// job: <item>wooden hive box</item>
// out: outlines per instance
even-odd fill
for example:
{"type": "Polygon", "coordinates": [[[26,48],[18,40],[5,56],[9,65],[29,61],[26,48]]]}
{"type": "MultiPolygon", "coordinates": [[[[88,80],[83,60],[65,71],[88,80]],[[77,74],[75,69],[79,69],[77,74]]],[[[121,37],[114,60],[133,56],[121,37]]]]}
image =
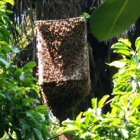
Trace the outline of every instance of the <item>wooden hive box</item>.
{"type": "Polygon", "coordinates": [[[44,101],[52,110],[55,116],[61,120],[66,119],[69,111],[89,93],[90,82],[89,67],[89,58],[87,42],[86,37],[86,21],[82,17],[73,18],[58,20],[37,21],[36,24],[37,33],[36,36],[36,50],[38,67],[37,70],[38,81],[41,85],[41,89],[42,95],[44,101]]]}

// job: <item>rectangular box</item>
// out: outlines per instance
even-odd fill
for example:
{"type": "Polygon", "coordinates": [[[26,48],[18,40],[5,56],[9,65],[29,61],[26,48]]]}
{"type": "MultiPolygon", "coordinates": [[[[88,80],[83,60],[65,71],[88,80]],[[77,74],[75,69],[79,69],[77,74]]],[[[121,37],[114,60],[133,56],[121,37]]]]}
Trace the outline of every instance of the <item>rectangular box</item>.
{"type": "Polygon", "coordinates": [[[36,38],[36,44],[37,56],[38,68],[37,72],[39,84],[42,84],[42,91],[44,98],[54,113],[58,118],[65,116],[66,112],[70,109],[85,97],[89,92],[90,83],[89,66],[89,56],[86,35],[87,35],[86,24],[85,18],[80,17],[76,18],[57,20],[37,21],[36,24],[37,31],[36,38]]]}

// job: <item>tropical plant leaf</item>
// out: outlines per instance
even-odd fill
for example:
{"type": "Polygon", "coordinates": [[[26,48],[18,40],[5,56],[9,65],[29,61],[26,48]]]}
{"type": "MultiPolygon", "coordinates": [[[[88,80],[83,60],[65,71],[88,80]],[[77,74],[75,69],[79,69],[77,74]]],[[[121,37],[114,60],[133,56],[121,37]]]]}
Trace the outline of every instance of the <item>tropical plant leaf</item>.
{"type": "Polygon", "coordinates": [[[136,98],[135,97],[134,101],[133,101],[131,106],[133,110],[134,109],[138,107],[139,105],[140,107],[140,97],[136,98]]]}
{"type": "Polygon", "coordinates": [[[10,3],[12,5],[14,5],[14,0],[5,0],[5,2],[10,3]]]}
{"type": "Polygon", "coordinates": [[[0,30],[0,31],[5,38],[6,40],[7,38],[6,42],[8,42],[7,36],[8,37],[10,35],[9,31],[5,28],[1,27],[0,30]]]}
{"type": "Polygon", "coordinates": [[[120,129],[120,131],[122,135],[125,139],[128,139],[129,137],[129,132],[128,131],[124,129],[120,129]]]}
{"type": "Polygon", "coordinates": [[[10,64],[9,61],[2,57],[0,57],[0,61],[6,66],[9,67],[10,64]]]}
{"type": "Polygon", "coordinates": [[[97,109],[97,98],[94,98],[91,100],[92,106],[93,109],[97,109]]]}
{"type": "Polygon", "coordinates": [[[30,118],[28,119],[31,119],[35,126],[39,129],[41,129],[42,126],[41,121],[40,114],[39,113],[32,110],[28,110],[27,112],[26,110],[26,116],[30,118]]]}
{"type": "Polygon", "coordinates": [[[46,105],[39,105],[35,108],[38,110],[47,110],[48,109],[46,105]]]}
{"type": "Polygon", "coordinates": [[[82,112],[76,117],[76,121],[79,126],[81,123],[81,118],[83,113],[82,112]]]}
{"type": "Polygon", "coordinates": [[[91,113],[87,113],[85,117],[85,123],[86,127],[88,127],[91,115],[91,113]]]}
{"type": "Polygon", "coordinates": [[[116,43],[112,45],[111,48],[112,49],[124,49],[129,50],[129,48],[123,43],[116,43]]]}
{"type": "Polygon", "coordinates": [[[72,128],[67,128],[63,130],[63,133],[72,133],[77,131],[80,130],[78,127],[73,126],[72,128]]]}
{"type": "Polygon", "coordinates": [[[63,128],[62,132],[65,133],[73,133],[80,130],[80,126],[78,125],[76,121],[72,121],[68,119],[62,122],[63,127],[64,126],[68,126],[64,128],[63,128]]]}
{"type": "Polygon", "coordinates": [[[64,121],[63,120],[62,125],[67,125],[68,124],[77,126],[77,123],[74,121],[68,119],[64,121]]]}
{"type": "Polygon", "coordinates": [[[10,49],[15,53],[19,53],[21,51],[16,47],[14,46],[10,46],[10,49]]]}
{"type": "Polygon", "coordinates": [[[120,38],[118,41],[123,43],[128,46],[131,47],[131,42],[127,39],[120,38]]]}
{"type": "Polygon", "coordinates": [[[137,51],[139,51],[140,49],[140,37],[138,37],[135,42],[136,50],[137,51]]]}
{"type": "Polygon", "coordinates": [[[87,12],[83,12],[80,16],[80,17],[84,17],[86,19],[90,18],[90,16],[87,12]]]}
{"type": "Polygon", "coordinates": [[[14,72],[14,76],[17,80],[21,75],[23,70],[21,69],[23,68],[16,68],[16,70],[14,72]]]}
{"type": "Polygon", "coordinates": [[[90,21],[90,25],[91,31],[93,34],[99,41],[103,41],[111,38],[116,36],[120,34],[125,30],[127,29],[136,21],[140,14],[139,10],[140,4],[140,0],[105,0],[103,4],[92,13],[90,21]],[[133,10],[133,14],[132,16],[132,12],[133,10]]]}
{"type": "Polygon", "coordinates": [[[130,57],[131,56],[131,52],[125,49],[116,49],[112,52],[117,53],[130,57]]]}
{"type": "Polygon", "coordinates": [[[20,121],[22,129],[21,130],[21,136],[24,138],[26,135],[26,129],[27,131],[30,127],[27,123],[26,121],[25,123],[25,119],[24,121],[20,121]]]}
{"type": "Polygon", "coordinates": [[[101,108],[104,104],[107,99],[108,99],[109,95],[106,95],[102,97],[102,98],[98,103],[98,108],[101,108]]]}
{"type": "Polygon", "coordinates": [[[115,61],[111,62],[113,63],[106,63],[107,65],[116,67],[117,68],[122,68],[127,64],[125,62],[115,61]]]}
{"type": "Polygon", "coordinates": [[[42,136],[44,140],[47,139],[49,138],[47,137],[51,137],[49,133],[45,130],[48,130],[46,129],[46,125],[42,124],[42,129],[41,130],[42,136]]]}
{"type": "MultiPolygon", "coordinates": [[[[34,84],[33,81],[33,79],[29,77],[24,78],[26,77],[24,77],[23,85],[26,86],[30,86],[34,84]]],[[[25,76],[25,75],[24,74],[24,76],[25,76]]]]}
{"type": "Polygon", "coordinates": [[[22,105],[25,106],[23,105],[28,105],[32,103],[36,104],[40,103],[40,101],[36,99],[32,98],[24,98],[26,99],[22,99],[22,105]]]}
{"type": "Polygon", "coordinates": [[[22,72],[19,78],[20,78],[21,81],[24,81],[25,79],[25,72],[22,72]]]}
{"type": "Polygon", "coordinates": [[[36,66],[36,63],[34,61],[27,63],[23,68],[25,69],[32,68],[36,66]]]}
{"type": "Polygon", "coordinates": [[[34,133],[36,137],[37,138],[35,139],[42,140],[42,135],[40,131],[38,129],[34,128],[33,129],[34,133]]]}
{"type": "Polygon", "coordinates": [[[120,108],[122,107],[116,104],[112,103],[111,106],[111,108],[112,106],[114,110],[118,111],[122,111],[124,109],[120,108]]]}

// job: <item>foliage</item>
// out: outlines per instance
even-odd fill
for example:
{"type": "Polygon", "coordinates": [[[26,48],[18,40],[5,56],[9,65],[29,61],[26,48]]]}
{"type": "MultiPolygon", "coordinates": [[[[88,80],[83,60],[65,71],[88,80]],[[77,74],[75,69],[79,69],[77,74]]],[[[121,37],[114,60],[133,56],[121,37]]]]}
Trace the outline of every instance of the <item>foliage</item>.
{"type": "Polygon", "coordinates": [[[140,1],[138,0],[133,0],[135,1],[129,0],[105,0],[102,5],[93,12],[91,16],[90,23],[91,31],[96,38],[100,41],[103,41],[109,39],[118,35],[122,33],[122,32],[130,27],[132,23],[134,23],[137,18],[138,18],[140,14],[139,9],[140,5],[140,1]]]}
{"type": "MultiPolygon", "coordinates": [[[[23,21],[22,20],[21,24],[17,24],[16,27],[16,31],[18,32],[18,36],[16,37],[18,37],[16,43],[18,47],[23,49],[24,48],[32,41],[35,28],[34,29],[34,25],[31,24],[33,23],[31,23],[29,15],[27,15],[23,21]]],[[[34,19],[34,16],[33,17],[34,19]]],[[[13,39],[14,41],[14,38],[13,39]]]]}
{"type": "MultiPolygon", "coordinates": [[[[4,135],[4,139],[37,139],[35,140],[48,139],[52,135],[54,135],[53,130],[59,128],[53,125],[53,119],[51,123],[50,123],[48,110],[46,106],[42,105],[39,99],[40,98],[39,87],[35,84],[36,80],[33,76],[33,68],[37,65],[33,62],[28,63],[20,69],[13,63],[13,55],[11,58],[11,54],[18,54],[20,52],[18,48],[13,45],[9,40],[11,39],[9,29],[14,26],[9,19],[10,18],[6,15],[12,12],[6,9],[6,4],[7,2],[13,5],[13,0],[0,0],[0,82],[1,80],[0,89],[0,137],[1,139],[4,135]]],[[[63,122],[64,126],[62,132],[65,133],[69,132],[74,134],[76,139],[98,139],[139,139],[139,102],[140,98],[138,92],[139,94],[139,47],[140,41],[139,37],[136,41],[136,53],[131,47],[131,43],[127,40],[119,39],[120,43],[113,45],[114,51],[116,53],[122,53],[123,59],[119,61],[114,62],[108,65],[115,66],[120,68],[118,72],[114,77],[114,89],[113,93],[115,96],[111,104],[112,109],[110,113],[104,114],[101,113],[102,109],[106,100],[107,100],[108,96],[104,96],[97,104],[97,99],[92,99],[92,104],[93,108],[89,109],[85,112],[79,114],[75,121],[73,120],[68,120],[63,122]]],[[[117,35],[125,29],[139,16],[138,12],[137,14],[140,1],[136,0],[131,4],[130,0],[125,1],[117,0],[112,1],[110,0],[106,0],[102,6],[98,8],[91,16],[91,29],[96,37],[100,40],[104,40],[111,37],[117,35]],[[128,23],[122,21],[123,16],[127,17],[129,16],[128,23]],[[108,10],[113,11],[115,10],[114,14],[108,14],[108,10]],[[116,28],[116,24],[120,24],[121,29],[116,28]],[[133,11],[133,16],[131,16],[126,12],[130,12],[133,11]],[[106,18],[106,13],[110,16],[115,18],[106,18]],[[113,7],[117,1],[118,6],[113,7]],[[120,12],[117,13],[118,8],[120,12]],[[97,31],[99,31],[99,37],[97,31]],[[97,25],[95,29],[95,24],[97,25]],[[129,8],[129,4],[131,5],[129,8]],[[112,23],[110,19],[113,21],[112,23]]],[[[31,24],[29,21],[29,28],[28,32],[24,34],[20,28],[20,24],[17,31],[21,31],[20,36],[24,36],[23,40],[19,41],[19,46],[24,48],[28,42],[32,39],[31,31],[34,31],[30,28],[31,24]]],[[[89,18],[89,14],[83,12],[83,16],[87,19],[89,18]]],[[[58,121],[54,120],[55,124],[58,121]]]]}
{"type": "Polygon", "coordinates": [[[42,105],[40,101],[39,100],[40,97],[39,88],[36,84],[36,80],[33,76],[33,67],[36,66],[35,62],[31,62],[26,64],[24,67],[20,68],[13,64],[13,62],[11,58],[11,53],[19,53],[19,49],[11,44],[10,43],[10,34],[8,29],[12,27],[13,27],[13,25],[9,19],[9,18],[6,13],[12,13],[6,9],[6,4],[7,2],[13,5],[13,0],[0,0],[0,82],[1,80],[0,89],[0,138],[2,138],[7,132],[8,137],[5,139],[34,139],[38,140],[50,138],[50,134],[46,131],[48,130],[49,122],[48,110],[46,106],[42,105]]]}
{"type": "Polygon", "coordinates": [[[118,53],[122,55],[122,59],[111,63],[110,65],[119,68],[118,72],[113,76],[114,87],[113,92],[114,97],[111,101],[111,111],[106,114],[102,114],[102,108],[106,105],[106,101],[108,97],[108,95],[104,96],[97,104],[97,99],[95,98],[92,99],[92,108],[90,108],[86,111],[81,113],[77,116],[76,120],[67,120],[62,123],[63,127],[61,128],[63,133],[70,133],[74,135],[75,135],[75,140],[105,140],[103,139],[110,140],[135,140],[140,139],[140,114],[139,110],[140,106],[140,64],[140,37],[138,38],[137,38],[135,42],[135,47],[136,45],[135,52],[132,48],[131,44],[128,39],[119,39],[119,42],[113,45],[111,49],[114,49],[114,53],[118,53]]]}

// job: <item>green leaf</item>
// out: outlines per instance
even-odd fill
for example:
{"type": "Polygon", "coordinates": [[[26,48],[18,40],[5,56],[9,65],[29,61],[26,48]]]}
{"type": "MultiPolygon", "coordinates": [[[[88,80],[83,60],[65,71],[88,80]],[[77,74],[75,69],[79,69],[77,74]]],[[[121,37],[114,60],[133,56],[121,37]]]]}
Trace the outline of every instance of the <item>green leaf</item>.
{"type": "Polygon", "coordinates": [[[114,61],[111,63],[106,63],[107,65],[116,67],[117,68],[122,68],[127,64],[124,62],[118,61],[114,61]]]}
{"type": "Polygon", "coordinates": [[[22,72],[19,78],[20,78],[21,81],[24,81],[25,79],[25,72],[22,72]]]}
{"type": "Polygon", "coordinates": [[[46,140],[51,137],[49,133],[50,132],[45,131],[47,130],[46,125],[42,124],[42,128],[41,131],[43,139],[46,140]]]}
{"type": "Polygon", "coordinates": [[[115,111],[122,111],[124,109],[120,108],[122,107],[116,104],[112,103],[111,106],[115,111]]]}
{"type": "Polygon", "coordinates": [[[127,130],[123,129],[120,130],[120,131],[122,135],[125,139],[128,139],[129,137],[129,132],[127,130]]]}
{"type": "Polygon", "coordinates": [[[30,118],[30,122],[31,120],[33,124],[34,125],[39,129],[41,129],[42,125],[41,124],[40,118],[41,119],[38,112],[32,110],[28,110],[27,112],[26,110],[26,116],[30,118]]]}
{"type": "Polygon", "coordinates": [[[5,95],[0,93],[0,97],[6,98],[6,96],[5,95]]]}
{"type": "Polygon", "coordinates": [[[109,97],[109,95],[106,95],[102,97],[102,98],[98,103],[98,108],[102,108],[104,104],[109,97]]]}
{"type": "Polygon", "coordinates": [[[88,13],[84,12],[80,15],[80,17],[84,17],[86,19],[90,18],[90,15],[88,13]]]}
{"type": "Polygon", "coordinates": [[[94,98],[91,100],[92,106],[93,109],[97,109],[97,98],[94,98]]]}
{"type": "Polygon", "coordinates": [[[4,41],[0,41],[0,44],[3,46],[9,46],[9,44],[8,43],[4,41]]]}
{"type": "Polygon", "coordinates": [[[88,127],[90,120],[91,115],[92,116],[91,112],[86,111],[88,112],[87,113],[85,117],[85,121],[84,119],[86,127],[88,127]]]}
{"type": "MultiPolygon", "coordinates": [[[[124,63],[129,64],[129,67],[133,66],[135,63],[130,59],[122,59],[118,61],[122,62],[126,62],[124,63]]],[[[135,66],[136,68],[136,65],[135,66]]]]}
{"type": "Polygon", "coordinates": [[[112,52],[122,54],[126,56],[131,57],[131,52],[127,50],[123,49],[116,49],[112,52]]]}
{"type": "Polygon", "coordinates": [[[22,127],[21,131],[21,135],[23,138],[26,137],[26,130],[27,130],[31,127],[27,124],[28,123],[22,120],[20,120],[21,126],[22,127]]]}
{"type": "Polygon", "coordinates": [[[115,95],[123,95],[127,92],[116,91],[111,94],[115,95]]]}
{"type": "Polygon", "coordinates": [[[21,51],[16,47],[14,46],[10,46],[10,49],[15,53],[19,53],[21,51]]]}
{"type": "Polygon", "coordinates": [[[5,2],[10,3],[12,5],[14,5],[14,0],[5,0],[5,2]]]}
{"type": "Polygon", "coordinates": [[[135,101],[133,101],[131,106],[133,110],[134,109],[137,108],[140,104],[140,97],[138,97],[133,100],[135,101]]]}
{"type": "Polygon", "coordinates": [[[38,129],[34,128],[33,129],[34,133],[37,138],[39,139],[37,140],[42,140],[42,135],[40,131],[38,129]]]}
{"type": "Polygon", "coordinates": [[[22,99],[22,105],[25,106],[23,105],[28,105],[32,103],[36,104],[40,103],[40,101],[36,99],[32,98],[24,98],[26,99],[22,99]]]}
{"type": "Polygon", "coordinates": [[[75,133],[75,132],[80,130],[79,127],[74,126],[70,128],[66,128],[62,130],[64,131],[61,132],[66,133],[75,133]]]}
{"type": "Polygon", "coordinates": [[[11,66],[10,65],[9,61],[2,57],[0,57],[0,61],[7,67],[11,66]]]}
{"type": "Polygon", "coordinates": [[[74,121],[68,119],[64,121],[63,120],[62,125],[70,125],[75,126],[73,125],[77,126],[77,123],[74,121]]]}
{"type": "Polygon", "coordinates": [[[14,70],[14,75],[16,79],[20,79],[19,78],[21,75],[23,70],[21,69],[23,68],[16,68],[15,72],[14,70]]]}
{"type": "Polygon", "coordinates": [[[76,121],[79,126],[81,123],[81,119],[83,112],[82,112],[76,117],[76,121]]]}
{"type": "Polygon", "coordinates": [[[137,51],[139,51],[140,49],[140,37],[138,37],[135,42],[136,50],[137,51]]]}
{"type": "Polygon", "coordinates": [[[48,109],[46,105],[39,105],[35,108],[38,110],[45,110],[43,109],[47,110],[48,109]]]}
{"type": "Polygon", "coordinates": [[[0,29],[0,33],[4,36],[6,40],[4,41],[8,42],[8,38],[7,38],[10,34],[8,30],[6,28],[2,27],[0,29]]]}
{"type": "Polygon", "coordinates": [[[94,11],[93,12],[91,16],[90,23],[90,25],[91,31],[96,38],[100,41],[103,41],[111,38],[116,36],[120,34],[125,30],[129,28],[136,20],[139,16],[140,14],[139,10],[140,4],[140,0],[134,0],[136,1],[128,0],[105,0],[101,6],[94,11]],[[133,10],[133,14],[132,12],[133,10]]]}
{"type": "Polygon", "coordinates": [[[134,124],[137,124],[138,122],[139,121],[135,118],[137,117],[133,117],[132,114],[129,118],[129,121],[134,124]]]}
{"type": "Polygon", "coordinates": [[[131,42],[127,39],[120,38],[118,41],[123,43],[128,46],[131,47],[131,42]]]}
{"type": "Polygon", "coordinates": [[[25,69],[32,68],[36,66],[36,63],[32,61],[33,62],[29,62],[22,68],[25,69]]]}
{"type": "Polygon", "coordinates": [[[23,85],[26,86],[30,86],[34,84],[33,81],[33,79],[29,77],[24,78],[26,77],[24,77],[23,85]]]}
{"type": "Polygon", "coordinates": [[[75,133],[75,131],[79,131],[81,127],[81,126],[78,125],[76,121],[73,121],[68,119],[62,122],[63,127],[64,126],[66,127],[61,131],[64,133],[73,133],[71,132],[75,133]]]}
{"type": "Polygon", "coordinates": [[[120,49],[121,50],[122,49],[129,50],[129,49],[125,44],[121,43],[116,43],[112,45],[111,48],[112,49],[120,49]]]}
{"type": "Polygon", "coordinates": [[[139,60],[137,55],[136,55],[132,56],[133,63],[134,62],[137,66],[139,64],[139,60]]]}

